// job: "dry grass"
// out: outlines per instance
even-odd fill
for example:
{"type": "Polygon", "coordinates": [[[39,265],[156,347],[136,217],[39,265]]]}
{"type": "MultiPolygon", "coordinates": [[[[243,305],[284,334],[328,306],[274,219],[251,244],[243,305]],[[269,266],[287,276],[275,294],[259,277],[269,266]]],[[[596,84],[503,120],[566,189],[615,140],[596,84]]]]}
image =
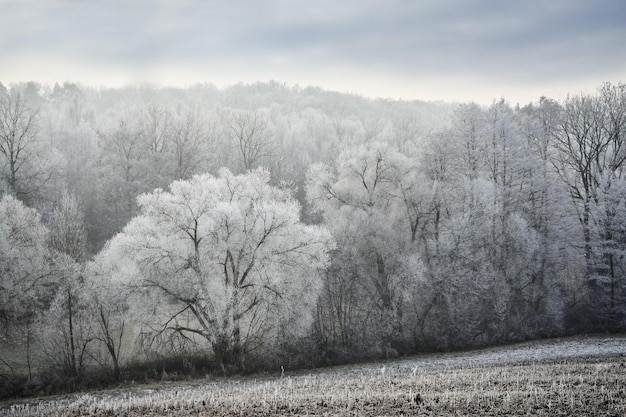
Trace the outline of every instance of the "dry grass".
{"type": "Polygon", "coordinates": [[[568,357],[564,360],[542,359],[510,363],[482,364],[475,360],[472,365],[446,365],[456,354],[440,355],[435,359],[413,358],[367,365],[325,369],[318,372],[259,378],[208,380],[182,385],[164,383],[158,386],[129,387],[123,391],[106,391],[11,404],[0,405],[0,414],[20,416],[48,415],[61,416],[91,415],[110,416],[116,415],[219,416],[262,416],[307,415],[342,416],[423,415],[602,415],[619,416],[626,415],[626,352],[608,356],[568,357]]]}

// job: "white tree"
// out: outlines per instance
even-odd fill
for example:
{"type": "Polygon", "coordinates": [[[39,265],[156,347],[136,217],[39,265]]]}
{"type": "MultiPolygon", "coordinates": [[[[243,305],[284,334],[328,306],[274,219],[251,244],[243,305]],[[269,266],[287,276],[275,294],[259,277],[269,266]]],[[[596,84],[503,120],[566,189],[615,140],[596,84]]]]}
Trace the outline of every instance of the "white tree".
{"type": "Polygon", "coordinates": [[[584,292],[584,283],[576,282],[581,263],[577,251],[570,243],[580,239],[580,233],[575,213],[568,203],[568,191],[563,187],[553,166],[555,158],[553,143],[560,119],[562,108],[556,101],[541,97],[538,103],[525,106],[519,112],[521,132],[527,141],[531,158],[527,158],[527,189],[521,191],[522,207],[529,224],[538,234],[538,249],[536,262],[540,265],[533,280],[533,288],[532,303],[534,310],[532,321],[548,333],[555,329],[560,329],[565,308],[564,304],[573,307],[584,292]]]}
{"type": "Polygon", "coordinates": [[[56,296],[51,306],[43,315],[42,322],[43,346],[48,359],[57,371],[68,374],[73,377],[80,376],[85,364],[87,348],[91,340],[88,319],[84,313],[85,307],[83,268],[86,254],[86,230],[82,210],[78,200],[66,190],[62,194],[59,202],[51,214],[49,241],[54,254],[56,278],[58,288],[56,296]]]}
{"type": "MultiPolygon", "coordinates": [[[[316,209],[321,211],[328,226],[337,240],[340,248],[334,258],[335,264],[330,272],[338,272],[340,276],[327,275],[327,285],[335,288],[344,287],[360,292],[360,296],[353,299],[358,305],[338,304],[335,297],[345,297],[329,291],[326,303],[336,309],[337,316],[328,319],[343,321],[344,313],[361,315],[361,321],[367,320],[368,334],[363,333],[358,344],[387,344],[398,339],[401,335],[403,291],[410,273],[405,266],[405,261],[413,252],[409,245],[416,220],[413,206],[406,204],[408,191],[402,179],[409,179],[411,169],[406,170],[408,161],[390,146],[378,142],[373,144],[346,149],[337,159],[335,169],[322,164],[313,164],[307,175],[307,198],[316,209]],[[340,305],[344,306],[341,311],[335,308],[340,305]]],[[[340,340],[356,340],[353,336],[340,334],[340,340]]],[[[344,327],[342,331],[355,331],[344,327]]]]}
{"type": "Polygon", "coordinates": [[[607,328],[619,328],[624,317],[622,309],[618,307],[626,280],[621,271],[623,254],[613,249],[621,246],[621,228],[614,226],[623,222],[619,195],[622,189],[626,159],[626,87],[623,83],[615,86],[606,83],[595,96],[582,95],[567,97],[554,138],[553,144],[557,151],[554,165],[569,191],[581,225],[583,254],[586,270],[585,276],[590,296],[590,306],[597,325],[607,328]]]}
{"type": "Polygon", "coordinates": [[[270,186],[268,171],[256,170],[237,176],[224,169],[217,178],[207,174],[195,176],[190,180],[173,182],[169,192],[160,190],[139,196],[138,201],[141,213],[130,222],[128,226],[107,245],[104,251],[118,254],[109,258],[114,262],[131,259],[138,271],[127,278],[129,283],[149,291],[170,303],[160,303],[163,331],[173,331],[185,336],[197,335],[209,342],[221,366],[243,367],[246,352],[261,344],[270,344],[282,332],[299,332],[304,330],[311,317],[321,285],[319,271],[327,265],[327,254],[334,244],[328,232],[320,227],[303,225],[299,220],[300,208],[290,191],[270,186]]]}
{"type": "Polygon", "coordinates": [[[112,367],[114,380],[121,379],[121,364],[123,340],[127,327],[127,315],[131,293],[127,280],[129,276],[137,272],[132,262],[119,256],[112,250],[102,250],[93,260],[86,265],[84,277],[83,305],[85,306],[85,314],[89,322],[92,337],[99,345],[99,349],[94,349],[92,354],[103,367],[112,367]],[[103,351],[105,355],[99,355],[103,351]]]}
{"type": "Polygon", "coordinates": [[[0,337],[18,344],[25,343],[25,359],[30,371],[32,337],[31,326],[39,312],[47,306],[55,291],[55,277],[52,257],[48,247],[48,230],[42,223],[37,211],[27,207],[13,196],[5,195],[0,201],[0,337]]]}

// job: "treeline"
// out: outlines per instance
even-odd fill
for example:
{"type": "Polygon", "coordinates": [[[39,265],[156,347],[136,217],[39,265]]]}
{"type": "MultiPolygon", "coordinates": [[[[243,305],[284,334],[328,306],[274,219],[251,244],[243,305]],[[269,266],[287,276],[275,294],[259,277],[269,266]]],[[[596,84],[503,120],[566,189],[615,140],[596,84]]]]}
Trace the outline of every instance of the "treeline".
{"type": "Polygon", "coordinates": [[[381,100],[266,82],[220,89],[206,84],[178,90],[141,85],[122,89],[98,89],[70,84],[48,86],[31,83],[0,87],[0,264],[1,382],[9,389],[36,389],[62,379],[77,387],[88,383],[90,370],[106,369],[111,378],[155,378],[177,367],[189,373],[319,365],[423,351],[463,348],[584,331],[623,331],[626,325],[626,180],[624,176],[626,121],[626,85],[603,84],[595,94],[573,94],[560,103],[547,98],[522,106],[495,100],[490,106],[381,100]]]}

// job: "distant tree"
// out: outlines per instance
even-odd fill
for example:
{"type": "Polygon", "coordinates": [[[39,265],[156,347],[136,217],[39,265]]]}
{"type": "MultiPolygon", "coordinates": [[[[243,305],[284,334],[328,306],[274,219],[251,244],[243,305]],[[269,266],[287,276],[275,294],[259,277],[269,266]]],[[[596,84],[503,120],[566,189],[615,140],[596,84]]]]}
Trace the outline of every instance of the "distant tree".
{"type": "Polygon", "coordinates": [[[167,185],[171,180],[171,175],[168,171],[171,164],[169,160],[168,138],[170,134],[172,126],[172,111],[168,108],[164,106],[155,104],[149,104],[142,112],[140,118],[140,126],[145,136],[145,144],[148,158],[147,167],[152,184],[156,187],[162,187],[167,185]]]}
{"type": "Polygon", "coordinates": [[[7,192],[22,200],[32,198],[31,194],[37,191],[49,181],[54,172],[50,169],[49,162],[51,154],[49,147],[39,138],[38,112],[29,103],[22,92],[17,87],[11,89],[5,97],[0,96],[0,174],[5,185],[7,192]]]}
{"type": "Polygon", "coordinates": [[[425,134],[423,125],[416,114],[402,114],[401,115],[397,115],[393,125],[393,134],[392,138],[394,146],[401,152],[406,155],[413,154],[420,144],[419,142],[424,139],[425,134]]]}
{"type": "Polygon", "coordinates": [[[150,175],[147,143],[145,133],[139,124],[139,121],[128,116],[114,122],[114,126],[108,126],[100,132],[100,153],[98,163],[99,173],[98,184],[100,202],[100,223],[105,221],[109,236],[122,228],[136,212],[135,198],[141,193],[153,188],[150,175]]]}
{"type": "Polygon", "coordinates": [[[243,369],[245,353],[260,345],[272,345],[280,333],[297,333],[306,329],[320,289],[319,270],[327,265],[327,252],[332,248],[332,239],[324,229],[299,223],[299,207],[289,191],[269,186],[269,173],[260,169],[237,177],[224,169],[217,178],[207,174],[172,183],[169,192],[159,190],[139,197],[140,214],[104,248],[107,258],[118,263],[130,262],[136,269],[127,279],[129,284],[152,292],[163,300],[156,309],[161,319],[161,332],[174,332],[185,337],[199,336],[209,342],[217,359],[224,369],[231,366],[243,369]]]}
{"type": "MultiPolygon", "coordinates": [[[[459,163],[454,164],[451,168],[455,169],[455,171],[462,170],[459,174],[465,176],[471,181],[477,179],[484,169],[484,157],[486,144],[484,140],[486,125],[486,116],[483,110],[475,103],[469,103],[459,107],[453,116],[451,131],[451,150],[459,163]]],[[[471,199],[475,196],[469,195],[471,205],[471,199]]]]}
{"type": "Polygon", "coordinates": [[[83,211],[80,203],[76,197],[66,189],[61,194],[59,201],[56,206],[51,215],[50,222],[50,241],[52,248],[60,253],[68,256],[75,262],[80,263],[85,261],[86,255],[86,230],[83,211]]]}
{"type": "Polygon", "coordinates": [[[208,165],[207,163],[210,158],[211,142],[215,140],[216,132],[215,126],[211,125],[200,116],[197,111],[191,110],[187,110],[185,113],[173,119],[168,137],[168,150],[171,156],[171,172],[170,176],[172,180],[190,179],[194,175],[200,173],[208,165]]]}
{"type": "Polygon", "coordinates": [[[235,144],[235,146],[241,159],[241,168],[243,172],[258,167],[261,161],[274,155],[275,151],[275,143],[270,123],[269,115],[267,110],[261,109],[253,111],[230,109],[224,113],[223,121],[235,144]]]}
{"type": "Polygon", "coordinates": [[[153,104],[148,106],[143,113],[141,120],[141,124],[147,138],[147,146],[150,151],[156,154],[164,153],[167,147],[167,136],[170,126],[172,115],[170,110],[162,106],[153,104]]]}
{"type": "Polygon", "coordinates": [[[65,82],[61,87],[57,82],[51,93],[50,97],[54,102],[54,110],[61,113],[70,126],[75,128],[86,122],[93,115],[89,109],[90,104],[87,97],[86,90],[73,83],[65,82]]]}

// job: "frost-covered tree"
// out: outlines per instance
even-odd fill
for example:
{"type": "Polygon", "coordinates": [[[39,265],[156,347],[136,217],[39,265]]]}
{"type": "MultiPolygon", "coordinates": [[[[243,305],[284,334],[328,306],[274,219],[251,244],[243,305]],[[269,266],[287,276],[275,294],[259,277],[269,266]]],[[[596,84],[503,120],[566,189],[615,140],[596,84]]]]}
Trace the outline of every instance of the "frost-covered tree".
{"type": "Polygon", "coordinates": [[[153,311],[161,320],[161,333],[171,331],[186,337],[198,336],[209,342],[217,360],[224,366],[244,367],[245,354],[256,347],[272,345],[282,335],[297,334],[305,330],[310,322],[321,285],[319,271],[327,265],[328,252],[334,245],[329,233],[321,227],[303,225],[299,219],[300,206],[293,198],[291,191],[270,186],[268,171],[257,170],[236,176],[224,168],[219,176],[199,175],[187,181],[175,181],[167,191],[158,190],[138,197],[140,212],[106,247],[107,257],[113,262],[130,262],[136,269],[126,277],[128,284],[144,289],[159,299],[153,311]]]}
{"type": "MultiPolygon", "coordinates": [[[[48,230],[42,223],[37,211],[27,207],[17,199],[6,194],[0,201],[0,338],[13,344],[24,345],[24,359],[30,369],[33,339],[31,326],[39,313],[47,306],[55,291],[55,277],[52,258],[48,245],[48,230]]],[[[9,365],[2,360],[0,366],[9,365]]]]}
{"type": "Polygon", "coordinates": [[[276,144],[273,137],[272,127],[270,123],[269,109],[260,109],[253,111],[234,109],[228,109],[224,112],[223,121],[238,153],[240,158],[240,165],[243,172],[258,167],[261,162],[273,156],[276,152],[276,144]]]}
{"type": "Polygon", "coordinates": [[[408,259],[415,253],[409,247],[415,222],[415,213],[409,201],[408,190],[410,171],[407,167],[408,161],[390,146],[377,143],[347,149],[337,158],[334,169],[323,164],[312,165],[307,176],[307,197],[310,203],[323,214],[325,222],[337,240],[339,249],[333,258],[333,266],[327,275],[325,307],[321,318],[331,323],[340,330],[330,338],[330,344],[341,344],[346,348],[373,348],[381,344],[386,345],[400,339],[402,331],[403,295],[408,277],[413,272],[406,267],[408,259]],[[360,322],[365,330],[350,328],[344,324],[360,322]],[[344,293],[346,289],[359,295],[351,298],[344,293]]]}
{"type": "Polygon", "coordinates": [[[15,198],[7,195],[0,200],[0,271],[0,283],[0,315],[4,334],[10,324],[18,323],[31,315],[45,300],[51,280],[51,271],[50,267],[51,257],[48,248],[48,230],[41,222],[40,216],[36,210],[28,208],[15,198]]]}
{"type": "Polygon", "coordinates": [[[121,365],[123,346],[123,339],[127,331],[127,318],[131,293],[125,279],[136,270],[132,267],[129,271],[128,265],[133,263],[119,258],[111,259],[110,256],[117,256],[114,252],[105,250],[96,255],[95,259],[86,265],[82,292],[85,314],[89,322],[90,334],[97,347],[91,348],[91,354],[99,364],[105,368],[112,369],[114,380],[121,379],[121,365]]]}
{"type": "Polygon", "coordinates": [[[529,321],[547,333],[558,331],[566,308],[570,310],[581,296],[581,286],[578,278],[581,264],[580,259],[570,242],[579,240],[580,233],[575,214],[568,200],[568,191],[563,187],[553,166],[555,156],[553,143],[562,110],[560,104],[553,100],[542,97],[538,103],[525,106],[519,110],[521,132],[527,141],[530,158],[526,158],[527,168],[526,186],[519,198],[529,226],[537,232],[538,249],[536,253],[538,266],[533,279],[532,298],[533,312],[529,321]]]}
{"type": "Polygon", "coordinates": [[[140,121],[134,111],[129,110],[129,115],[114,115],[108,123],[99,133],[99,143],[100,153],[97,164],[98,170],[98,179],[95,185],[98,190],[98,202],[96,219],[108,233],[117,232],[130,220],[137,210],[135,200],[139,194],[153,188],[161,178],[150,175],[149,145],[153,139],[146,137],[146,132],[141,126],[140,121]]]}
{"type": "Polygon", "coordinates": [[[525,337],[558,329],[562,312],[558,281],[562,276],[549,269],[547,263],[557,258],[556,248],[562,245],[562,239],[548,247],[533,222],[542,216],[550,231],[550,238],[557,240],[554,209],[554,200],[544,199],[542,208],[534,205],[533,200],[554,191],[538,169],[541,164],[522,133],[517,113],[502,100],[486,109],[472,104],[461,105],[454,114],[451,127],[431,137],[419,153],[419,160],[400,188],[417,240],[425,278],[416,289],[412,311],[416,325],[415,344],[424,343],[441,347],[491,343],[514,337],[525,337]],[[551,257],[544,260],[544,253],[551,257]]]}
{"type": "Polygon", "coordinates": [[[36,122],[37,113],[31,109],[25,102],[23,96],[18,92],[11,92],[13,93],[0,101],[0,152],[3,158],[3,177],[7,184],[8,190],[12,195],[18,195],[22,193],[18,180],[22,170],[23,165],[28,161],[28,153],[36,140],[37,129],[36,122]]]}
{"type": "Polygon", "coordinates": [[[57,291],[54,301],[41,319],[44,348],[47,358],[57,371],[74,376],[79,376],[85,365],[88,344],[91,338],[88,320],[85,313],[85,305],[83,267],[86,254],[86,231],[82,209],[76,197],[66,190],[62,194],[60,200],[50,216],[50,226],[49,241],[54,254],[57,291]]]}
{"type": "Polygon", "coordinates": [[[170,171],[169,175],[172,180],[185,180],[190,178],[195,174],[202,172],[208,167],[208,163],[215,151],[212,146],[216,140],[216,125],[209,122],[199,115],[197,110],[187,110],[184,114],[173,116],[169,133],[167,137],[167,144],[170,161],[169,160],[170,171]]]}
{"type": "Polygon", "coordinates": [[[583,254],[586,270],[585,275],[590,297],[589,302],[595,324],[607,328],[615,329],[623,325],[624,314],[620,304],[626,279],[623,273],[623,259],[621,226],[615,227],[623,222],[620,195],[624,178],[624,168],[626,161],[626,84],[615,85],[605,84],[596,95],[581,95],[567,97],[553,142],[557,152],[554,165],[569,191],[581,225],[583,254]]]}
{"type": "Polygon", "coordinates": [[[37,109],[26,99],[25,94],[17,85],[5,96],[0,98],[0,177],[3,183],[0,188],[22,200],[32,202],[35,194],[41,190],[56,172],[57,156],[48,143],[42,140],[39,131],[39,121],[37,109]]]}
{"type": "MultiPolygon", "coordinates": [[[[477,297],[472,303],[481,307],[460,316],[476,319],[476,325],[461,326],[460,330],[470,329],[477,334],[482,329],[481,344],[513,337],[524,337],[559,328],[562,309],[558,279],[564,276],[550,271],[548,263],[564,254],[555,252],[562,244],[562,236],[557,235],[560,211],[554,209],[560,194],[555,188],[548,161],[545,129],[550,129],[549,120],[522,123],[520,112],[512,108],[502,99],[482,110],[474,105],[459,110],[454,119],[453,128],[465,132],[460,138],[463,146],[453,148],[449,186],[457,197],[451,200],[449,224],[444,226],[448,237],[454,236],[457,242],[452,246],[445,245],[449,252],[445,255],[459,261],[441,265],[446,269],[452,265],[462,282],[463,277],[476,277],[465,282],[472,291],[463,290],[463,283],[456,288],[477,297]],[[553,244],[545,239],[554,239],[553,244]]],[[[471,297],[460,297],[459,302],[469,301],[471,297]]],[[[545,112],[536,115],[550,116],[546,107],[545,112]]]]}

